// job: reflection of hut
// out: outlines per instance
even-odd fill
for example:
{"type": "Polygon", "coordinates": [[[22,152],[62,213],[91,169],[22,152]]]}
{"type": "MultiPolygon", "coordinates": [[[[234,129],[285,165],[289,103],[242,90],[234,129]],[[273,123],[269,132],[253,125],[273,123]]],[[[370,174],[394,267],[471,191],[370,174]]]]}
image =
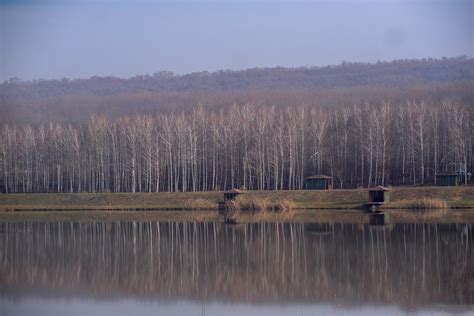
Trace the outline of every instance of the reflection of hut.
{"type": "Polygon", "coordinates": [[[390,189],[382,186],[375,186],[377,187],[370,188],[368,191],[368,202],[376,204],[381,203],[386,203],[390,202],[390,189]]]}
{"type": "Polygon", "coordinates": [[[225,201],[229,201],[234,200],[237,196],[237,195],[245,193],[244,192],[244,191],[236,189],[231,189],[233,190],[225,191],[224,194],[224,199],[225,201]]]}
{"type": "Polygon", "coordinates": [[[437,186],[458,186],[460,182],[460,176],[457,174],[440,174],[436,175],[436,182],[437,186]]]}
{"type": "Polygon", "coordinates": [[[370,214],[369,217],[369,224],[372,225],[381,225],[383,226],[392,224],[391,223],[391,217],[389,213],[376,213],[374,214],[370,214]]]}
{"type": "Polygon", "coordinates": [[[304,184],[304,188],[306,189],[327,190],[332,188],[332,178],[328,176],[324,175],[315,175],[305,178],[304,184]]]}
{"type": "Polygon", "coordinates": [[[327,223],[309,223],[304,226],[306,226],[306,230],[310,233],[316,234],[321,236],[331,234],[334,230],[334,225],[327,223]]]}

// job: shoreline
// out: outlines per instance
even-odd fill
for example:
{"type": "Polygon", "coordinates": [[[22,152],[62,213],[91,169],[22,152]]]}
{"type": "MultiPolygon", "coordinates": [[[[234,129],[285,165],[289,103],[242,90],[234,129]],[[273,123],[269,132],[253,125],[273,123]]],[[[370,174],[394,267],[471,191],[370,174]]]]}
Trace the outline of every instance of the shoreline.
{"type": "MultiPolygon", "coordinates": [[[[217,212],[217,203],[223,201],[223,192],[213,191],[214,192],[138,193],[74,193],[0,194],[0,221],[35,220],[84,221],[95,220],[146,220],[169,221],[223,221],[223,217],[217,212]]],[[[290,212],[273,212],[267,211],[254,213],[242,211],[238,214],[238,222],[284,222],[297,221],[342,222],[363,223],[368,221],[366,215],[361,209],[363,204],[367,202],[367,189],[337,189],[328,191],[308,190],[246,191],[244,195],[269,201],[288,200],[293,204],[290,212]]],[[[460,187],[391,187],[391,203],[382,205],[380,210],[391,214],[395,222],[441,222],[474,223],[474,186],[460,187]],[[436,210],[416,210],[396,206],[411,199],[435,198],[445,200],[449,209],[444,216],[436,216],[436,210]]]]}
{"type": "MultiPolygon", "coordinates": [[[[0,210],[9,210],[13,211],[26,210],[142,210],[172,210],[209,209],[217,207],[217,203],[223,201],[223,191],[204,191],[200,192],[170,192],[148,193],[24,193],[0,194],[0,210]]],[[[269,201],[288,200],[294,203],[294,209],[314,210],[335,209],[358,209],[368,201],[367,189],[300,190],[246,191],[244,196],[263,198],[269,201]]],[[[396,203],[411,200],[427,198],[434,198],[446,201],[449,208],[474,208],[474,186],[439,187],[431,186],[424,187],[391,187],[391,203],[383,205],[383,208],[400,208],[396,203]]]]}
{"type": "MultiPolygon", "coordinates": [[[[98,211],[42,211],[0,212],[0,222],[36,221],[41,222],[79,222],[102,221],[148,221],[171,222],[219,222],[224,223],[224,217],[214,210],[202,211],[112,211],[96,210],[98,211]]],[[[338,223],[369,224],[369,214],[358,210],[321,210],[317,211],[305,210],[295,210],[288,212],[242,212],[238,216],[238,224],[269,222],[280,222],[285,223],[298,222],[309,223],[313,222],[324,223],[338,223]]],[[[387,211],[391,216],[393,224],[402,223],[451,223],[474,224],[474,210],[453,210],[440,217],[436,216],[418,214],[407,210],[391,210],[387,211]]]]}

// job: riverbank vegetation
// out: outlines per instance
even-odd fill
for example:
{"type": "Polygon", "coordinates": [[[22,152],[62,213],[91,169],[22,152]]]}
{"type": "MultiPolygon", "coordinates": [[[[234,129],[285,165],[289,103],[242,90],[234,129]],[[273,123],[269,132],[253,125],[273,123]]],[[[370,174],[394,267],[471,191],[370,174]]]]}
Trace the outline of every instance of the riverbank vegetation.
{"type": "Polygon", "coordinates": [[[244,195],[246,194],[238,196],[235,200],[227,202],[228,208],[235,209],[241,211],[273,211],[277,212],[282,211],[289,211],[295,208],[295,204],[292,200],[286,199],[269,200],[268,198],[258,196],[254,195],[244,195]]]}
{"type": "Polygon", "coordinates": [[[447,209],[449,207],[447,202],[443,199],[431,198],[423,198],[419,199],[411,199],[398,201],[390,205],[390,207],[402,209],[421,210],[447,209]]]}
{"type": "MultiPolygon", "coordinates": [[[[381,209],[388,210],[386,209],[396,210],[398,216],[406,220],[438,220],[444,217],[447,217],[449,209],[449,206],[446,200],[437,198],[432,198],[422,197],[424,198],[413,199],[399,200],[384,207],[381,209]]],[[[473,211],[470,213],[474,213],[474,209],[473,211]]]]}
{"type": "MultiPolygon", "coordinates": [[[[223,192],[163,192],[161,193],[101,193],[47,194],[0,194],[0,209],[7,210],[59,209],[68,210],[133,210],[142,209],[165,210],[200,209],[214,209],[219,201],[223,201],[223,192]]],[[[257,199],[266,203],[289,203],[286,208],[297,209],[356,209],[367,202],[367,191],[363,189],[345,189],[343,190],[289,190],[267,191],[247,191],[241,196],[248,200],[257,199]]],[[[427,199],[437,199],[445,201],[448,207],[459,208],[474,207],[474,187],[391,187],[392,202],[386,206],[395,208],[408,201],[427,199]]]]}

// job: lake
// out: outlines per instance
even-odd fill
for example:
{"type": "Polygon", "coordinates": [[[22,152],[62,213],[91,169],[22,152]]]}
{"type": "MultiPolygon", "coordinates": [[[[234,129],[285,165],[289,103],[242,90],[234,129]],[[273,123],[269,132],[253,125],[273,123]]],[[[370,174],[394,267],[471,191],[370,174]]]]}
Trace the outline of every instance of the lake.
{"type": "Polygon", "coordinates": [[[0,315],[7,315],[221,315],[397,315],[404,314],[433,315],[474,314],[474,275],[473,224],[396,224],[381,227],[357,224],[290,223],[261,223],[230,225],[216,223],[123,221],[111,222],[0,222],[0,315]]]}

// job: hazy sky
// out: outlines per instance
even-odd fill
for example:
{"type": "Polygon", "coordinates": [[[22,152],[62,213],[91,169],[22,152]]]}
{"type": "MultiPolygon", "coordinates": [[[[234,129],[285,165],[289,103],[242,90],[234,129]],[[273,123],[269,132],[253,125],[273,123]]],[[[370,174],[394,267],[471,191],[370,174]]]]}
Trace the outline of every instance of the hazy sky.
{"type": "Polygon", "coordinates": [[[257,67],[318,65],[337,64],[343,61],[369,61],[467,55],[473,57],[474,1],[410,1],[406,0],[392,1],[265,1],[178,1],[112,0],[92,1],[44,0],[14,1],[0,0],[0,82],[15,76],[24,79],[103,76],[110,75],[125,77],[165,70],[181,74],[200,70],[237,69],[257,67]]]}

